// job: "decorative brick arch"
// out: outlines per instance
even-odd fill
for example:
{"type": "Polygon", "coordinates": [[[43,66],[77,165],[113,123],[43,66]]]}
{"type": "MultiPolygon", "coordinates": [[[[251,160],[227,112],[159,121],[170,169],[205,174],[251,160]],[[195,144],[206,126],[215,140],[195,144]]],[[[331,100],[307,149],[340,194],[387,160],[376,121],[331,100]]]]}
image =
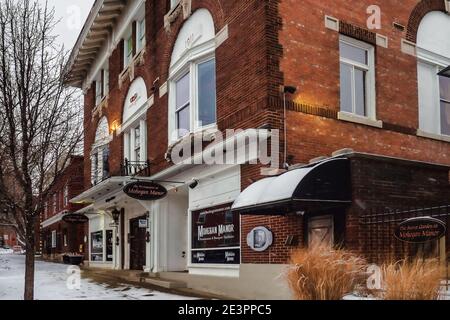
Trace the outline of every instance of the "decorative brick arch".
{"type": "MultiPolygon", "coordinates": [[[[225,26],[225,17],[221,3],[221,0],[192,0],[192,11],[191,15],[197,10],[203,8],[208,10],[212,16],[214,23],[215,30],[216,34],[225,26]]],[[[164,60],[161,64],[161,73],[165,75],[166,79],[168,76],[170,61],[173,49],[179,33],[184,24],[187,20],[183,20],[182,14],[180,14],[175,22],[172,24],[170,33],[167,34],[167,41],[165,41],[164,56],[164,60]]]]}
{"type": "Polygon", "coordinates": [[[416,43],[417,39],[417,35],[419,26],[422,20],[426,14],[432,11],[439,11],[446,12],[445,4],[445,0],[421,0],[415,7],[412,12],[409,19],[407,29],[406,39],[411,42],[416,43]]]}

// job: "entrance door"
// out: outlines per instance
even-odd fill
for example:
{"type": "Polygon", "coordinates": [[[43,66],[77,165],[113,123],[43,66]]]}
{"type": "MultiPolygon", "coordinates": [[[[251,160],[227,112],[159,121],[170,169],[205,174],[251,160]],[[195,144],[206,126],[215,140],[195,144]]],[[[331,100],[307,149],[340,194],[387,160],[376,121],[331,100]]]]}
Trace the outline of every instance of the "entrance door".
{"type": "Polygon", "coordinates": [[[146,255],[146,238],[147,216],[140,217],[130,220],[130,233],[129,237],[130,251],[130,270],[142,270],[145,265],[146,255]]]}
{"type": "Polygon", "coordinates": [[[308,224],[308,243],[309,247],[313,247],[320,246],[332,248],[334,243],[334,239],[333,216],[321,216],[319,217],[314,217],[309,219],[308,224]]]}

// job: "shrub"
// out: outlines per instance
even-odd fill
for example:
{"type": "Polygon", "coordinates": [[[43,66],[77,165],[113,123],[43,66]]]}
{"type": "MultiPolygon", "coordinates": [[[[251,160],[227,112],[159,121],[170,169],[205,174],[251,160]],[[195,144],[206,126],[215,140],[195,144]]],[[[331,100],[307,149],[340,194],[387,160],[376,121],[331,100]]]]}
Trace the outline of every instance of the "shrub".
{"type": "Polygon", "coordinates": [[[443,269],[438,260],[434,259],[429,260],[425,260],[421,258],[416,258],[410,261],[406,259],[395,263],[389,263],[382,266],[383,290],[378,293],[379,297],[386,300],[435,300],[439,299],[443,269]]]}
{"type": "Polygon", "coordinates": [[[290,267],[287,274],[287,278],[289,285],[293,292],[295,298],[299,300],[340,300],[347,294],[352,293],[356,286],[364,279],[361,275],[365,273],[366,265],[365,260],[347,251],[339,249],[335,250],[331,250],[323,247],[316,247],[309,249],[304,249],[293,252],[291,259],[292,267],[290,267]]]}

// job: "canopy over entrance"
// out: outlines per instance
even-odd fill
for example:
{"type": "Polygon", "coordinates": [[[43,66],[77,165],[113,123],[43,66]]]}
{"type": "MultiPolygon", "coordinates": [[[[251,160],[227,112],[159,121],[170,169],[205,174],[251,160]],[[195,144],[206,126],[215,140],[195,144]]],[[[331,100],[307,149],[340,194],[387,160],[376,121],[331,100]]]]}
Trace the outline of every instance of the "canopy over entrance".
{"type": "Polygon", "coordinates": [[[328,160],[312,165],[292,170],[278,176],[263,179],[253,184],[243,191],[234,203],[232,207],[232,211],[242,214],[253,215],[281,215],[298,212],[304,212],[310,210],[318,210],[348,205],[351,201],[350,160],[343,158],[337,158],[328,160]]]}

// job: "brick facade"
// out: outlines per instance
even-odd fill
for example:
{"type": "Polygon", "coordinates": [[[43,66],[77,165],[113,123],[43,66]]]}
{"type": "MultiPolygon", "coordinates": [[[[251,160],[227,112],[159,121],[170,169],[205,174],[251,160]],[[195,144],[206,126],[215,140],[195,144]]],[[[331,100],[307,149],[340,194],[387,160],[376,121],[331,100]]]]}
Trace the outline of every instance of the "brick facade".
{"type": "MultiPolygon", "coordinates": [[[[401,52],[401,39],[415,41],[418,23],[426,12],[443,9],[444,0],[404,1],[384,1],[382,5],[382,25],[380,30],[371,31],[366,29],[366,10],[372,1],[356,1],[341,0],[330,2],[287,0],[266,1],[192,0],[192,11],[206,7],[213,16],[216,33],[228,25],[229,37],[216,51],[217,95],[217,120],[219,129],[238,128],[255,128],[268,124],[275,129],[280,129],[282,138],[285,128],[283,122],[283,102],[279,86],[292,85],[298,88],[296,95],[289,98],[286,129],[288,154],[293,163],[305,163],[318,156],[329,156],[333,151],[344,148],[352,148],[356,151],[450,165],[450,143],[417,137],[418,120],[417,59],[401,52]],[[375,44],[377,32],[389,38],[389,48],[376,46],[376,117],[384,123],[382,129],[338,120],[339,102],[339,32],[375,44]],[[339,31],[328,30],[324,24],[325,14],[340,19],[339,31]],[[395,21],[408,27],[403,32],[392,26],[395,21]]],[[[184,22],[181,14],[172,25],[169,33],[164,28],[164,16],[169,10],[169,1],[146,1],[146,45],[143,62],[135,68],[135,78],[143,77],[151,96],[154,92],[154,103],[147,115],[148,156],[152,175],[170,166],[165,159],[168,137],[168,95],[159,96],[158,88],[167,81],[171,54],[178,33],[184,22]],[[155,92],[149,91],[157,78],[155,92]]],[[[287,261],[291,248],[284,244],[287,235],[296,235],[299,245],[303,245],[304,229],[302,220],[294,217],[242,217],[242,262],[247,263],[282,263],[287,261]],[[245,236],[255,225],[266,225],[276,234],[273,247],[264,253],[251,253],[245,242],[245,236]]],[[[108,106],[99,114],[93,115],[95,104],[95,82],[85,92],[84,123],[85,128],[84,163],[84,190],[91,188],[91,169],[90,154],[100,116],[106,116],[110,125],[122,122],[123,105],[131,82],[127,78],[119,87],[119,80],[123,64],[123,42],[113,50],[109,60],[109,87],[108,106]]],[[[114,134],[110,147],[110,175],[120,175],[120,168],[123,157],[123,138],[114,134]]],[[[242,189],[259,178],[259,167],[242,166],[242,189]]],[[[349,221],[348,232],[353,232],[349,221]]],[[[286,141],[281,140],[281,149],[286,141]]]]}
{"type": "MultiPolygon", "coordinates": [[[[55,184],[49,190],[47,194],[46,204],[47,210],[40,215],[40,222],[42,223],[61,213],[68,212],[74,213],[83,207],[77,204],[72,204],[68,200],[66,204],[64,192],[67,185],[68,196],[67,199],[70,200],[84,191],[84,178],[83,174],[84,166],[84,158],[81,156],[73,156],[67,166],[56,180],[55,184]],[[56,210],[54,210],[54,195],[56,195],[56,210]]],[[[85,254],[87,247],[85,249],[84,238],[87,233],[87,224],[77,225],[72,225],[60,220],[44,228],[42,228],[40,232],[43,257],[56,258],[63,253],[73,253],[81,251],[85,254]],[[52,231],[56,231],[56,247],[53,249],[51,239],[52,231]],[[64,234],[66,238],[64,242],[64,234]]]]}

